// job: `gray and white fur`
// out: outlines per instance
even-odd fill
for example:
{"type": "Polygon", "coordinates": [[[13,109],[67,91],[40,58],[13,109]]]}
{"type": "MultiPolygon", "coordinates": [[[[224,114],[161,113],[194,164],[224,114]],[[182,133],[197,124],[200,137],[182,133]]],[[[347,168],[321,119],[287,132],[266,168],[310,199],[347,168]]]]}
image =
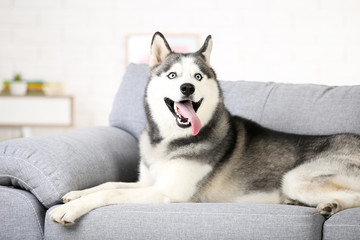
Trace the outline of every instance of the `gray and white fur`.
{"type": "Polygon", "coordinates": [[[198,52],[186,54],[173,52],[163,35],[157,31],[152,39],[150,64],[151,70],[148,84],[146,88],[144,104],[147,118],[147,123],[140,139],[140,149],[141,161],[139,165],[139,180],[135,183],[123,183],[109,182],[96,187],[80,191],[72,191],[63,197],[65,204],[53,210],[50,215],[54,222],[66,225],[72,224],[80,217],[95,208],[111,204],[130,203],[213,202],[281,203],[306,205],[316,207],[318,212],[328,217],[341,210],[360,206],[360,136],[345,134],[326,136],[309,136],[289,134],[275,131],[265,128],[251,121],[230,114],[224,105],[222,92],[216,79],[216,75],[210,64],[210,57],[212,46],[212,39],[209,35],[198,52]]]}

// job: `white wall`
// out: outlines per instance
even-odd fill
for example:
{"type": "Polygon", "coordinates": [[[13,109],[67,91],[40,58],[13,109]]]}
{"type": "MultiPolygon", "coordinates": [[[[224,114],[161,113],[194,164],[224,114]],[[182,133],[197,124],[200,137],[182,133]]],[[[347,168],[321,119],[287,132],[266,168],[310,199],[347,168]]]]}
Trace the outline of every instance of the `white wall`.
{"type": "MultiPolygon", "coordinates": [[[[106,125],[113,98],[126,66],[125,47],[126,36],[130,33],[152,33],[159,30],[165,33],[198,33],[203,40],[210,33],[213,37],[214,43],[212,63],[220,79],[230,80],[241,79],[247,80],[340,85],[360,84],[360,0],[208,0],[162,0],[158,1],[138,0],[0,0],[0,79],[11,78],[14,72],[22,72],[25,78],[42,78],[48,81],[65,82],[68,93],[76,97],[75,128],[97,125],[106,125]]],[[[18,129],[0,129],[0,139],[18,136],[18,129]]],[[[35,129],[35,133],[39,134],[54,130],[50,129],[35,129]]]]}

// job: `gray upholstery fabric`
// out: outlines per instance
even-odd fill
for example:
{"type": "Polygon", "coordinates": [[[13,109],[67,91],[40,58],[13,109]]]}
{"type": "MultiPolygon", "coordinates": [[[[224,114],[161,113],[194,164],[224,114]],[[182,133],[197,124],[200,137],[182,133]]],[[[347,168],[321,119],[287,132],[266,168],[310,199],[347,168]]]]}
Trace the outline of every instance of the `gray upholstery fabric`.
{"type": "MultiPolygon", "coordinates": [[[[276,130],[292,133],[318,135],[325,135],[339,133],[353,133],[360,134],[360,90],[360,86],[349,86],[333,87],[310,84],[290,84],[255,82],[239,81],[221,81],[220,83],[224,93],[225,103],[232,114],[241,116],[245,118],[250,119],[266,127],[276,130]]],[[[143,108],[143,96],[145,87],[148,80],[149,69],[148,65],[142,65],[130,64],[124,77],[115,99],[110,117],[110,125],[124,129],[130,132],[134,137],[138,138],[145,124],[145,114],[143,108]]]]}
{"type": "Polygon", "coordinates": [[[350,209],[342,211],[334,215],[325,222],[323,229],[323,239],[328,240],[336,240],[340,239],[353,240],[360,240],[360,208],[353,208],[355,209],[350,209]]]}
{"type": "Polygon", "coordinates": [[[43,239],[44,234],[43,233],[45,213],[45,209],[35,197],[30,193],[26,191],[0,186],[0,215],[1,219],[0,230],[0,239],[8,240],[17,239],[36,240],[43,239]]]}
{"type": "Polygon", "coordinates": [[[108,206],[93,210],[80,219],[74,226],[66,227],[54,224],[46,215],[45,228],[47,239],[155,239],[217,239],[309,239],[321,239],[321,232],[324,219],[314,208],[299,207],[283,205],[261,204],[200,203],[180,203],[176,204],[161,204],[157,205],[143,204],[128,204],[108,206]]]}
{"type": "Polygon", "coordinates": [[[136,175],[138,160],[138,150],[137,141],[129,134],[122,130],[110,127],[94,127],[62,134],[50,135],[12,140],[0,143],[0,185],[14,186],[20,188],[30,191],[45,207],[49,207],[59,202],[62,196],[69,191],[91,187],[109,181],[131,181],[136,180],[136,175]]]}
{"type": "Polygon", "coordinates": [[[148,80],[149,74],[149,66],[144,64],[129,64],[120,86],[114,100],[112,110],[109,119],[110,125],[116,127],[126,130],[138,139],[144,127],[145,123],[145,114],[143,104],[143,100],[145,88],[148,80]]]}
{"type": "Polygon", "coordinates": [[[225,98],[225,104],[232,113],[252,120],[264,126],[272,129],[291,133],[317,135],[324,135],[340,133],[353,133],[360,134],[360,107],[360,90],[360,86],[342,86],[334,87],[310,84],[287,84],[238,81],[236,82],[221,82],[225,98]]]}

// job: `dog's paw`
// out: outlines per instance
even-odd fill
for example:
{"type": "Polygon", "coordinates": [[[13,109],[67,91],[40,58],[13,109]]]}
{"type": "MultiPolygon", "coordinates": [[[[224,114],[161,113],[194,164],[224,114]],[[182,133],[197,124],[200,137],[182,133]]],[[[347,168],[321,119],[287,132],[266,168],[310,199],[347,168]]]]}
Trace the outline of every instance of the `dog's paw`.
{"type": "Polygon", "coordinates": [[[69,203],[62,205],[52,210],[49,214],[52,221],[59,224],[67,226],[70,225],[74,224],[76,219],[80,217],[81,215],[79,212],[79,208],[74,205],[70,203],[69,203]]]}
{"type": "Polygon", "coordinates": [[[63,202],[66,203],[79,198],[83,196],[85,194],[81,193],[84,191],[79,190],[81,191],[72,191],[66,194],[62,197],[63,202]]]}
{"type": "Polygon", "coordinates": [[[284,204],[288,205],[301,206],[307,206],[307,205],[299,201],[291,199],[292,198],[286,198],[283,203],[284,204]]]}
{"type": "Polygon", "coordinates": [[[328,218],[332,216],[334,214],[340,211],[341,210],[340,205],[337,201],[333,200],[334,201],[321,203],[317,205],[317,211],[321,214],[326,218],[328,218]]]}

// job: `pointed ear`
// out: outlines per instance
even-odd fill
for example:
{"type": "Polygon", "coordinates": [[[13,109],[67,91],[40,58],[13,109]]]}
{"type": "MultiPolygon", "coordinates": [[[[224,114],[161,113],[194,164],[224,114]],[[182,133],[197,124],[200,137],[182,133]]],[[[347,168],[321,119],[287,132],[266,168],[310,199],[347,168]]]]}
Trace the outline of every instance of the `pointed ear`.
{"type": "Polygon", "coordinates": [[[210,57],[212,49],[212,38],[210,34],[206,39],[203,45],[198,52],[198,53],[202,54],[205,58],[206,61],[209,65],[210,61],[210,57]]]}
{"type": "Polygon", "coordinates": [[[160,32],[156,32],[153,37],[151,45],[151,51],[150,62],[149,64],[151,68],[159,64],[164,61],[164,60],[172,51],[169,45],[164,36],[160,32]]]}

